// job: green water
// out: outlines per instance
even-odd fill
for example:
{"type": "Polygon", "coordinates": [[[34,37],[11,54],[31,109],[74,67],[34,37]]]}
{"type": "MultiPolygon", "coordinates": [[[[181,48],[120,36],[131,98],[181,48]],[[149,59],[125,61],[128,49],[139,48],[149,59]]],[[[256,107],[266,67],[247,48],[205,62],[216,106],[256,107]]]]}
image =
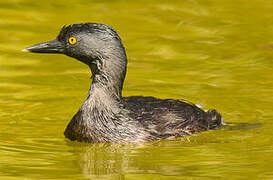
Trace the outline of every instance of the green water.
{"type": "Polygon", "coordinates": [[[123,0],[107,1],[92,1],[76,0],[68,1],[0,0],[0,172],[0,179],[117,179],[273,179],[273,140],[272,136],[273,122],[273,7],[272,0],[247,1],[243,0],[197,0],[165,1],[157,0],[127,1],[123,0]],[[79,22],[97,22],[109,24],[118,30],[127,49],[129,64],[123,95],[144,95],[165,98],[185,99],[203,105],[205,109],[214,108],[221,113],[225,121],[232,124],[220,130],[206,132],[190,137],[169,141],[162,141],[150,143],[125,145],[119,144],[88,144],[71,142],[63,137],[63,131],[84,100],[90,84],[90,71],[85,65],[63,55],[30,54],[21,52],[25,47],[45,41],[54,39],[63,25],[79,22]]]}

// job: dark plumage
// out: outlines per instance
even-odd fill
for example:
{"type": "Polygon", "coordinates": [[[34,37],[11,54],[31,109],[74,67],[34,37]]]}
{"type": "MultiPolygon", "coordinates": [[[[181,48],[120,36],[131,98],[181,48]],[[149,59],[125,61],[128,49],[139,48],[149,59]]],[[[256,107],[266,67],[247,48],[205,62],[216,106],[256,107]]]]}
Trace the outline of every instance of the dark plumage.
{"type": "Polygon", "coordinates": [[[210,110],[206,112],[195,105],[182,100],[160,99],[152,97],[132,96],[134,97],[122,97],[121,94],[127,66],[127,59],[125,49],[122,44],[121,40],[116,31],[107,25],[94,23],[85,23],[81,24],[75,24],[63,27],[56,40],[51,41],[29,47],[25,51],[41,53],[61,53],[77,59],[89,66],[92,72],[93,80],[87,97],[83,104],[71,121],[64,132],[65,136],[71,140],[90,142],[112,142],[116,143],[135,142],[143,142],[189,135],[211,129],[216,129],[222,125],[221,115],[214,110],[210,110]]]}

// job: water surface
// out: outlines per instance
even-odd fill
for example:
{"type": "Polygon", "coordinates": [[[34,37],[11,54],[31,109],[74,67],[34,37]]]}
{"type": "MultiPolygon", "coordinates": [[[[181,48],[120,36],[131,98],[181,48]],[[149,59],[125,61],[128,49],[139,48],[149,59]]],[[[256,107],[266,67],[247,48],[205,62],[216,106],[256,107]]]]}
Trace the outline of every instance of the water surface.
{"type": "Polygon", "coordinates": [[[250,1],[240,0],[211,0],[157,1],[153,0],[129,1],[122,0],[106,1],[61,0],[57,1],[49,0],[45,1],[23,0],[6,1],[0,0],[0,7],[0,164],[0,179],[177,179],[273,179],[273,146],[272,142],[273,114],[273,80],[272,76],[273,66],[273,5],[271,0],[250,1]],[[54,39],[63,25],[80,22],[97,22],[109,24],[119,31],[127,50],[129,65],[123,95],[142,95],[169,98],[183,99],[200,104],[206,109],[216,108],[230,125],[219,130],[205,132],[194,136],[173,140],[139,144],[90,144],[70,142],[64,138],[63,131],[84,100],[90,84],[90,71],[85,65],[63,55],[48,55],[24,53],[20,51],[28,46],[45,41],[54,39]]]}

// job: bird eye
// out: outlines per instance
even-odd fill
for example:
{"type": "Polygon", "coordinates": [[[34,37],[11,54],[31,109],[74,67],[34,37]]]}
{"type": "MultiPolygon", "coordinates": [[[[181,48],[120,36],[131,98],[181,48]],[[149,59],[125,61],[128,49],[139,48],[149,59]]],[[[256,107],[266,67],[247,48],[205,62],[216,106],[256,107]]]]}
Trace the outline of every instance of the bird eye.
{"type": "Polygon", "coordinates": [[[77,40],[76,37],[71,36],[68,41],[70,41],[68,42],[72,45],[76,44],[77,40]]]}

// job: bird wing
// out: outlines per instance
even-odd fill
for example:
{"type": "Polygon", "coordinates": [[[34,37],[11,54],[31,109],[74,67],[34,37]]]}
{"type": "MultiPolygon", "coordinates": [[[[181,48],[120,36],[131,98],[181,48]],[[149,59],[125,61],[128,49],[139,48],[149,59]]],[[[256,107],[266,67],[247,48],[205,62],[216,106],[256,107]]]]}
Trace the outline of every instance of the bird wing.
{"type": "Polygon", "coordinates": [[[153,97],[133,96],[128,97],[124,97],[123,102],[124,108],[129,111],[129,116],[137,121],[145,129],[155,136],[161,136],[158,138],[166,138],[175,136],[179,136],[188,135],[206,130],[208,129],[207,113],[195,105],[191,103],[187,102],[183,100],[163,99],[158,99],[153,97]]]}

